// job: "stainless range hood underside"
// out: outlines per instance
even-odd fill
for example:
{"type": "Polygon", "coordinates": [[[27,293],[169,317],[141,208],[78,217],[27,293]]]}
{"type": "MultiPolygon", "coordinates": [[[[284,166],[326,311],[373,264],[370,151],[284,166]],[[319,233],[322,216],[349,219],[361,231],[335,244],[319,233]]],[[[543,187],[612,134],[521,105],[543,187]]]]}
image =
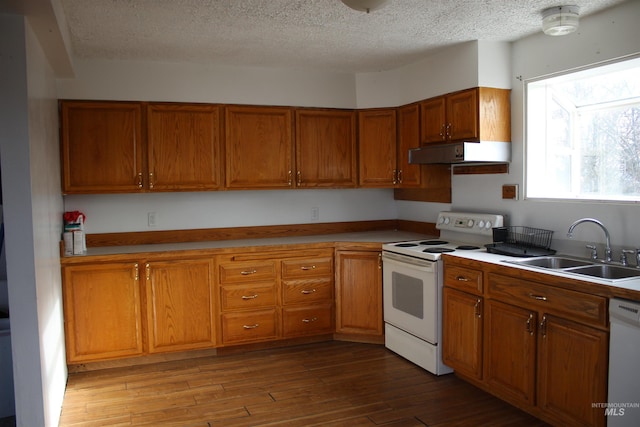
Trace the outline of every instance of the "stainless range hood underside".
{"type": "Polygon", "coordinates": [[[460,142],[429,144],[419,148],[409,150],[409,163],[414,164],[448,164],[471,163],[508,163],[511,159],[511,142],[489,141],[482,141],[480,142],[460,142]]]}

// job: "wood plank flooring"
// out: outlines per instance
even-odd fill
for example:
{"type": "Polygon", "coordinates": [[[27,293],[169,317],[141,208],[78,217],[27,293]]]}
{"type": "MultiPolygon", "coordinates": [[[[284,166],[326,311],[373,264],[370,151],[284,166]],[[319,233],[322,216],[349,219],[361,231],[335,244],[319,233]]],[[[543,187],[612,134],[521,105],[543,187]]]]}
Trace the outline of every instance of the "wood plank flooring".
{"type": "Polygon", "coordinates": [[[186,427],[295,426],[352,427],[375,426],[409,427],[418,426],[492,426],[542,427],[546,424],[451,375],[435,377],[379,345],[332,341],[298,346],[124,368],[70,374],[59,427],[78,426],[175,426],[186,427]]]}

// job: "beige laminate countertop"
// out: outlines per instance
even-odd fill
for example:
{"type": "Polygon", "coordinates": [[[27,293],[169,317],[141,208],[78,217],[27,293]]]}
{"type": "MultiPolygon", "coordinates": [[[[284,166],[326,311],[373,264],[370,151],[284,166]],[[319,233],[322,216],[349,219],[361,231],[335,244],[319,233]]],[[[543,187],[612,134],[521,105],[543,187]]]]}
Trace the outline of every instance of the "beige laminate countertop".
{"type": "Polygon", "coordinates": [[[122,246],[89,247],[84,255],[61,256],[61,264],[67,264],[90,261],[94,258],[109,256],[155,254],[166,252],[210,251],[262,247],[266,249],[280,249],[286,245],[305,245],[347,243],[363,243],[380,244],[390,242],[424,239],[435,237],[418,233],[404,231],[388,230],[386,231],[375,231],[317,235],[284,237],[210,241],[122,246]]]}

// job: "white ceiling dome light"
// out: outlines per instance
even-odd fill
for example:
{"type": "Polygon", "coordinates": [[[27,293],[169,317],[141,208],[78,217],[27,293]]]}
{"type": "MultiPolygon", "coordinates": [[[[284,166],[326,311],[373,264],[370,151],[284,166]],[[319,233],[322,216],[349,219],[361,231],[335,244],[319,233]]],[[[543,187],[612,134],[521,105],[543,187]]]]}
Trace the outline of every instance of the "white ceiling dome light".
{"type": "Polygon", "coordinates": [[[345,5],[357,11],[360,11],[368,13],[375,10],[379,9],[385,6],[390,0],[341,0],[345,5]]]}
{"type": "Polygon", "coordinates": [[[561,6],[549,8],[542,11],[542,27],[545,34],[553,36],[562,36],[573,32],[578,29],[579,21],[579,6],[572,5],[570,6],[561,6]]]}

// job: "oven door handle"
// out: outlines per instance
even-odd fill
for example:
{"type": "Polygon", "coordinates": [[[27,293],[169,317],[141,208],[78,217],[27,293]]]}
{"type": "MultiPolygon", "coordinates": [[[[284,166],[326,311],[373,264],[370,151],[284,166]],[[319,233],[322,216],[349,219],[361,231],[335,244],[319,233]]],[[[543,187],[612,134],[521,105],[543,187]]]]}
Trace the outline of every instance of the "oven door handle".
{"type": "Polygon", "coordinates": [[[399,266],[409,266],[412,268],[428,271],[432,271],[437,261],[426,260],[387,252],[382,252],[383,268],[385,263],[392,263],[399,266]]]}

